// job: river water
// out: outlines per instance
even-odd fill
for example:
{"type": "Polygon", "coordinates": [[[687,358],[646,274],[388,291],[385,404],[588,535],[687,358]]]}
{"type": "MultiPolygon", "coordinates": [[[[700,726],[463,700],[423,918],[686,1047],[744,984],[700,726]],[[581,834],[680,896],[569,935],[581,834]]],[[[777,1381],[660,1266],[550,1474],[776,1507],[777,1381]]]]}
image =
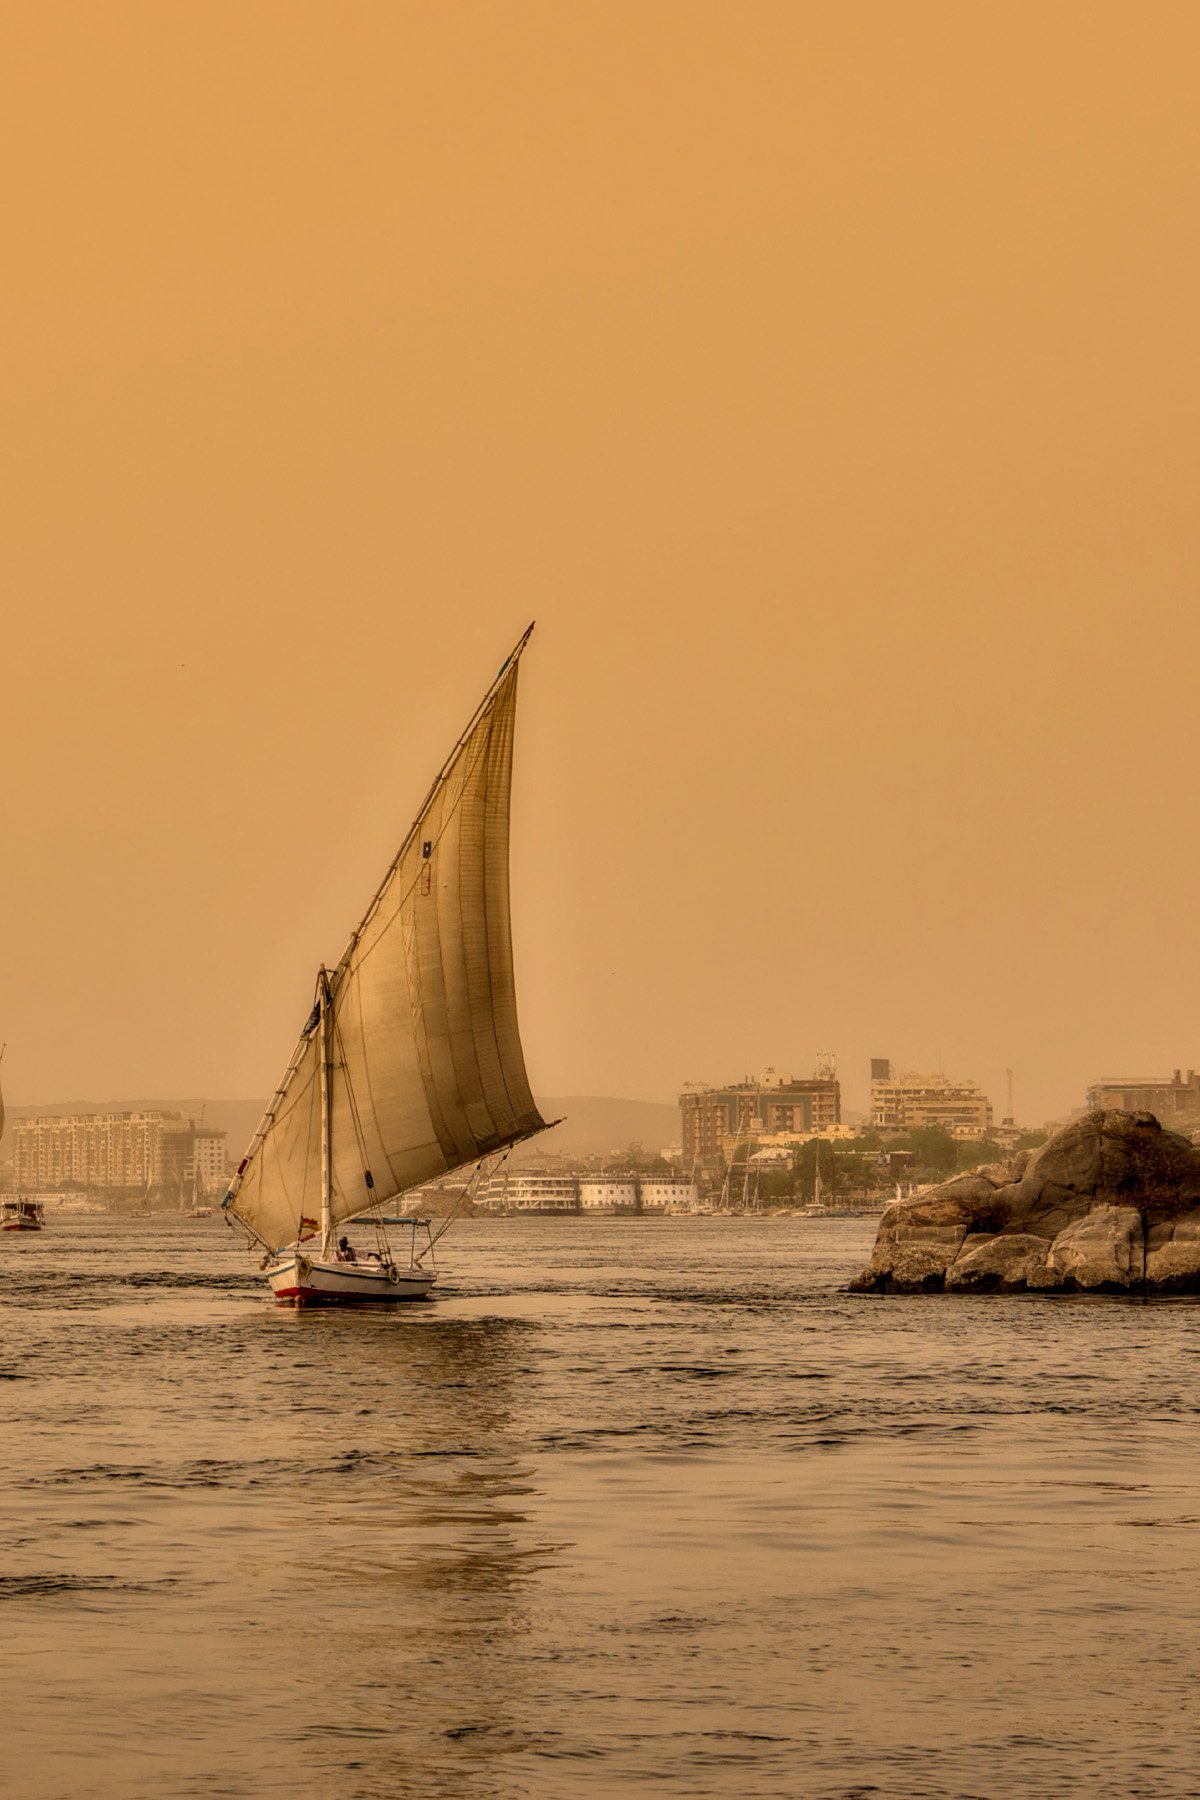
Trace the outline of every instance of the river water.
{"type": "Polygon", "coordinates": [[[1200,1567],[1200,1311],[1190,1302],[849,1297],[841,1289],[869,1252],[874,1222],[698,1219],[474,1221],[446,1237],[442,1298],[388,1313],[277,1310],[221,1222],[86,1220],[0,1240],[0,1352],[4,1501],[0,1514],[0,1787],[20,1797],[445,1797],[449,1800],[559,1800],[572,1796],[900,1797],[1195,1796],[1200,1567]]]}

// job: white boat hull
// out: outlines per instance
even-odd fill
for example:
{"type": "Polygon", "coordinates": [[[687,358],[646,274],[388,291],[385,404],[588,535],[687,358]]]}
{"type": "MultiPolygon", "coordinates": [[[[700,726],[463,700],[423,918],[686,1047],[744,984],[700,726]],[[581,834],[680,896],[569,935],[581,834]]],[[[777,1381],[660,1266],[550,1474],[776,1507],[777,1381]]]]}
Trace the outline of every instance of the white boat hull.
{"type": "Polygon", "coordinates": [[[278,1303],[300,1307],[324,1304],[387,1304],[428,1298],[436,1280],[436,1273],[418,1268],[360,1262],[350,1263],[312,1256],[288,1250],[266,1265],[265,1274],[278,1303]]]}

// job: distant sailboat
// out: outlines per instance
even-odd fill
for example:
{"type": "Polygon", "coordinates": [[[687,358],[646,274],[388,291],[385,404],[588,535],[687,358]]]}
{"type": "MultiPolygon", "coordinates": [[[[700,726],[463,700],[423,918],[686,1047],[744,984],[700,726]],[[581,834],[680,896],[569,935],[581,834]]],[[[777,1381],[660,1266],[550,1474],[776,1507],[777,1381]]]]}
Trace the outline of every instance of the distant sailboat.
{"type": "Polygon", "coordinates": [[[300,1306],[321,1302],[393,1301],[428,1297],[436,1279],[431,1233],[420,1250],[414,1220],[406,1260],[393,1255],[381,1218],[384,1206],[415,1187],[546,1129],[529,1089],[518,1030],[509,913],[509,811],[518,663],[532,630],[528,627],[451,753],[335,969],[319,971],[313,1008],[288,1067],[222,1203],[225,1219],[243,1226],[264,1249],[262,1267],[278,1301],[300,1306]],[[372,1210],[380,1248],[367,1260],[337,1237],[338,1226],[372,1210]]]}
{"type": "Polygon", "coordinates": [[[211,1217],[215,1208],[203,1203],[203,1191],[198,1164],[194,1160],[190,1186],[190,1195],[187,1189],[187,1174],[181,1174],[179,1178],[179,1213],[181,1217],[194,1220],[211,1217]]]}

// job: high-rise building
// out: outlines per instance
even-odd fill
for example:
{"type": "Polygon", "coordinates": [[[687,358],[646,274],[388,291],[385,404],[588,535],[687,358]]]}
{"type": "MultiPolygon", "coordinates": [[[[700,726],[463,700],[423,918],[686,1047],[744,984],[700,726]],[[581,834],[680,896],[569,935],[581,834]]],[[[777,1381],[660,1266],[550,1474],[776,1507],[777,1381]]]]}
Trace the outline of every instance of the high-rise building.
{"type": "Polygon", "coordinates": [[[229,1167],[226,1148],[226,1132],[210,1127],[198,1126],[192,1134],[192,1148],[193,1166],[198,1186],[205,1192],[212,1192],[225,1186],[229,1167]]]}
{"type": "Polygon", "coordinates": [[[225,1133],[171,1112],[151,1111],[39,1116],[14,1120],[11,1125],[13,1173],[17,1190],[51,1191],[72,1185],[92,1189],[144,1190],[168,1184],[191,1185],[209,1191],[221,1186],[225,1171],[225,1133]]]}
{"type": "Polygon", "coordinates": [[[871,1123],[874,1130],[903,1131],[938,1126],[959,1138],[981,1138],[991,1129],[993,1116],[991,1104],[983,1090],[974,1082],[951,1081],[942,1073],[895,1073],[889,1059],[871,1059],[871,1123]]]}
{"type": "Polygon", "coordinates": [[[769,1068],[756,1077],[721,1088],[690,1084],[679,1097],[683,1167],[719,1166],[726,1161],[726,1141],[771,1134],[813,1135],[841,1122],[840,1083],[831,1070],[806,1079],[793,1078],[791,1074],[769,1068]]]}

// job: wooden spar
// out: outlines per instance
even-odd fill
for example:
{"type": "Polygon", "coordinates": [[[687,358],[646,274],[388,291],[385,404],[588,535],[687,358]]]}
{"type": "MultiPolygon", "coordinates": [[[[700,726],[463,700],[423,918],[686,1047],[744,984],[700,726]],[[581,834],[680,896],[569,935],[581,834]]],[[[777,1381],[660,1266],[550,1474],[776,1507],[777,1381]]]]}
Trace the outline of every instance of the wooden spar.
{"type": "Polygon", "coordinates": [[[333,973],[332,982],[336,985],[367,925],[376,911],[439,788],[446,780],[463,749],[493,700],[501,684],[524,650],[534,629],[535,622],[531,622],[503,664],[441,768],[417,811],[413,821],[358,925],[352,933],[333,973]]]}
{"type": "Polygon", "coordinates": [[[318,979],[320,1084],[321,1116],[321,1227],[322,1255],[328,1257],[332,1251],[332,1236],[331,1117],[329,1011],[329,988],[327,972],[323,964],[318,979]]]}

